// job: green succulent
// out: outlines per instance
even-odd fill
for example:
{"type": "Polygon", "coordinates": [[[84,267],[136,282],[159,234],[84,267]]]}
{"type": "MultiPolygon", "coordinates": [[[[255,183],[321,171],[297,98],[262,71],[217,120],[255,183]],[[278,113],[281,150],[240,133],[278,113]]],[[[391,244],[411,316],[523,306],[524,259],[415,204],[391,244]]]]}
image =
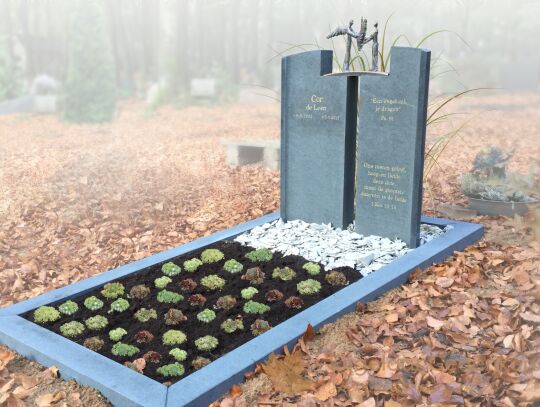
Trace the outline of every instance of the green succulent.
{"type": "Polygon", "coordinates": [[[301,267],[309,273],[307,274],[314,275],[312,276],[317,275],[320,273],[320,265],[317,264],[312,262],[307,262],[301,267]]]}
{"type": "Polygon", "coordinates": [[[311,295],[315,294],[319,292],[321,288],[321,284],[317,281],[312,279],[308,279],[303,281],[302,281],[297,284],[297,289],[300,294],[305,295],[311,295]]]}
{"type": "Polygon", "coordinates": [[[184,296],[178,293],[166,290],[163,290],[158,293],[157,297],[157,301],[162,303],[173,304],[177,303],[185,298],[184,297],[184,296]]]}
{"type": "Polygon", "coordinates": [[[241,297],[244,299],[249,300],[253,298],[259,291],[254,287],[248,287],[246,288],[241,290],[241,297]]]}
{"type": "Polygon", "coordinates": [[[249,314],[262,314],[269,311],[270,307],[268,305],[257,302],[250,300],[244,304],[243,308],[244,312],[245,312],[249,314]]]}
{"type": "Polygon", "coordinates": [[[68,315],[72,315],[76,312],[77,312],[79,308],[76,302],[69,300],[59,306],[58,309],[62,314],[68,315]]]}
{"type": "Polygon", "coordinates": [[[232,274],[237,273],[243,270],[243,266],[241,263],[234,259],[230,259],[225,262],[223,267],[227,272],[232,273],[232,274]]]}
{"type": "Polygon", "coordinates": [[[111,311],[122,312],[126,311],[129,307],[130,306],[129,302],[125,299],[123,298],[119,298],[111,303],[111,311]]]}
{"type": "Polygon", "coordinates": [[[130,291],[129,295],[131,298],[142,299],[149,295],[151,291],[148,287],[143,284],[138,284],[140,285],[133,286],[130,291]]]}
{"type": "Polygon", "coordinates": [[[172,282],[172,280],[170,277],[166,276],[161,276],[163,277],[156,278],[154,281],[155,287],[159,289],[164,289],[168,284],[172,282]]]}
{"type": "Polygon", "coordinates": [[[85,328],[83,324],[77,321],[72,321],[70,322],[64,323],[64,324],[60,326],[60,331],[64,336],[69,337],[75,337],[80,335],[84,332],[85,328]]]}
{"type": "Polygon", "coordinates": [[[198,370],[206,366],[211,363],[211,360],[207,358],[199,356],[192,361],[192,365],[195,370],[198,370]]]}
{"type": "Polygon", "coordinates": [[[254,336],[257,336],[271,329],[271,325],[266,321],[261,319],[256,319],[252,325],[251,326],[251,331],[254,336]]]}
{"type": "Polygon", "coordinates": [[[283,281],[289,281],[295,278],[296,274],[296,272],[290,268],[289,267],[285,267],[281,268],[278,267],[273,270],[272,277],[276,279],[280,279],[283,281]]]}
{"type": "Polygon", "coordinates": [[[221,324],[221,329],[222,329],[227,333],[232,333],[238,330],[243,330],[244,328],[243,322],[242,319],[236,318],[238,319],[232,319],[230,318],[226,320],[221,324]]]}
{"type": "Polygon", "coordinates": [[[109,283],[105,284],[101,292],[102,295],[106,298],[111,299],[115,299],[123,295],[125,290],[124,286],[120,283],[118,282],[111,282],[113,283],[109,283]]]}
{"type": "Polygon", "coordinates": [[[181,344],[185,342],[187,338],[185,334],[182,331],[178,330],[167,330],[163,335],[163,343],[166,345],[177,345],[181,344]]]}
{"type": "Polygon", "coordinates": [[[106,317],[99,315],[88,318],[88,319],[84,320],[87,327],[91,330],[100,330],[104,328],[108,325],[108,321],[106,317]]]}
{"type": "Polygon", "coordinates": [[[100,299],[94,296],[90,296],[84,300],[84,306],[88,309],[92,311],[94,311],[98,310],[102,308],[104,304],[100,299]]]}
{"type": "Polygon", "coordinates": [[[42,324],[57,321],[60,317],[60,312],[53,307],[49,306],[42,306],[34,311],[34,322],[42,324]]]}
{"type": "Polygon", "coordinates": [[[217,275],[210,275],[203,277],[200,281],[202,285],[211,290],[218,290],[222,288],[225,284],[225,280],[217,275]]]}
{"type": "Polygon", "coordinates": [[[181,376],[184,374],[185,370],[182,364],[178,363],[175,362],[175,363],[164,365],[156,369],[156,372],[165,377],[176,377],[181,376]]]}
{"type": "Polygon", "coordinates": [[[346,277],[344,273],[337,271],[331,271],[325,275],[325,280],[330,284],[333,286],[344,286],[348,284],[347,278],[346,277]]]}
{"type": "Polygon", "coordinates": [[[171,277],[180,274],[181,270],[181,267],[177,265],[172,262],[168,262],[164,264],[163,265],[161,269],[164,274],[171,277]]]}
{"type": "Polygon", "coordinates": [[[185,271],[192,273],[196,271],[203,263],[200,259],[196,258],[192,258],[192,259],[187,260],[183,263],[185,271]]]}
{"type": "Polygon", "coordinates": [[[156,310],[152,309],[140,308],[134,315],[135,319],[142,323],[148,322],[151,319],[157,319],[157,314],[156,310]]]}
{"type": "Polygon", "coordinates": [[[99,351],[104,345],[104,341],[100,338],[97,336],[93,336],[95,337],[86,338],[82,345],[89,349],[95,351],[99,351]]]}
{"type": "Polygon", "coordinates": [[[202,322],[207,323],[208,323],[215,319],[216,318],[216,314],[213,310],[209,309],[204,309],[204,310],[198,313],[197,315],[197,319],[202,322]]]}
{"type": "Polygon", "coordinates": [[[201,255],[201,259],[203,263],[214,263],[218,262],[224,258],[224,255],[220,250],[216,249],[207,249],[203,251],[201,255]]]}
{"type": "Polygon", "coordinates": [[[195,345],[199,351],[209,351],[213,350],[217,347],[219,343],[218,339],[212,336],[208,335],[196,339],[195,341],[195,345]]]}
{"type": "Polygon", "coordinates": [[[111,353],[116,356],[125,357],[130,357],[134,355],[139,352],[139,348],[135,346],[127,344],[121,342],[117,342],[112,346],[111,353]]]}
{"type": "Polygon", "coordinates": [[[124,329],[120,327],[109,331],[109,337],[111,341],[117,342],[121,340],[126,334],[127,336],[127,331],[124,329]]]}
{"type": "Polygon", "coordinates": [[[231,309],[235,306],[237,301],[236,300],[233,296],[229,295],[224,295],[226,296],[219,297],[215,304],[214,308],[227,310],[231,309]]]}
{"type": "Polygon", "coordinates": [[[271,260],[273,256],[273,253],[267,248],[261,248],[248,252],[245,256],[245,257],[254,262],[267,262],[271,260]]]}
{"type": "Polygon", "coordinates": [[[187,352],[184,350],[177,348],[173,348],[169,353],[175,360],[181,362],[186,360],[187,356],[187,352]]]}

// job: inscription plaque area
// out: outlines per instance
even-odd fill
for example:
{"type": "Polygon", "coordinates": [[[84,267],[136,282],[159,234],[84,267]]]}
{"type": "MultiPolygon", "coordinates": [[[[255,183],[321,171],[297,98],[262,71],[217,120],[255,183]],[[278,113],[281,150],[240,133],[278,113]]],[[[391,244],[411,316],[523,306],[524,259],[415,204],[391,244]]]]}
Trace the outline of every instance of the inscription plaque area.
{"type": "Polygon", "coordinates": [[[333,52],[326,50],[317,50],[292,55],[282,58],[281,128],[281,196],[280,209],[283,220],[300,220],[317,223],[330,223],[336,227],[344,228],[351,224],[354,216],[354,168],[356,149],[356,135],[358,79],[353,77],[322,77],[332,72],[333,52]]]}
{"type": "Polygon", "coordinates": [[[392,47],[391,52],[391,64],[389,76],[364,76],[360,81],[359,128],[357,158],[355,225],[358,232],[365,235],[373,234],[390,238],[400,238],[412,248],[418,246],[422,198],[423,171],[430,60],[430,52],[422,49],[403,47],[392,47]]]}

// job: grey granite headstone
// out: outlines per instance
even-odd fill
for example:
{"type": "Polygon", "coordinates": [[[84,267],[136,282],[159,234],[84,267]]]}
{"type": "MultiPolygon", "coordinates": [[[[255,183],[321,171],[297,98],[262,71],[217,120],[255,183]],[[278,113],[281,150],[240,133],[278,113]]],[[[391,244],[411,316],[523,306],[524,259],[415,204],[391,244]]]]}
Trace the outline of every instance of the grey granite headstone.
{"type": "Polygon", "coordinates": [[[358,78],[325,77],[322,75],[332,73],[333,52],[325,50],[305,52],[288,56],[282,59],[281,128],[281,201],[280,205],[281,217],[285,220],[299,219],[307,222],[322,223],[330,223],[334,226],[343,228],[352,223],[354,210],[354,168],[355,156],[358,78]]]}
{"type": "Polygon", "coordinates": [[[422,49],[401,47],[393,47],[391,51],[391,63],[389,76],[364,76],[360,81],[359,124],[357,163],[355,224],[358,232],[365,235],[372,234],[392,238],[400,238],[412,248],[418,246],[422,198],[422,189],[430,59],[430,52],[422,49]]]}

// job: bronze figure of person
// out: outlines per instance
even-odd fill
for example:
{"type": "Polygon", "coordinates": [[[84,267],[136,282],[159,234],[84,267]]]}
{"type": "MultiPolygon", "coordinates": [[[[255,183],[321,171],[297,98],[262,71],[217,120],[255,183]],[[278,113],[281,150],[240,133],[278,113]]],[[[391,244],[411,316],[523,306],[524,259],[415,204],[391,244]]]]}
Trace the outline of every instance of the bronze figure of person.
{"type": "Polygon", "coordinates": [[[349,70],[352,41],[352,38],[358,38],[358,34],[353,29],[354,20],[350,20],[348,26],[343,26],[337,28],[329,34],[326,38],[329,39],[338,36],[345,35],[347,36],[346,41],[346,50],[343,65],[343,69],[342,67],[343,72],[348,72],[349,70]]]}
{"type": "Polygon", "coordinates": [[[375,30],[364,42],[364,44],[370,42],[368,41],[373,41],[372,46],[372,66],[371,71],[375,72],[378,71],[378,60],[379,54],[378,47],[379,49],[378,36],[378,23],[375,23],[374,26],[375,30]]]}

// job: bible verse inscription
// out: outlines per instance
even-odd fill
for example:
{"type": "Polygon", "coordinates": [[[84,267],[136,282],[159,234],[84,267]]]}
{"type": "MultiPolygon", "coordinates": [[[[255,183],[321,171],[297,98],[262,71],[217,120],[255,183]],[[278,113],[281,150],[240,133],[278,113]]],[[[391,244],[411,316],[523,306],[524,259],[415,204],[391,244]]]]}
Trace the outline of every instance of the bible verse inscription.
{"type": "Polygon", "coordinates": [[[397,211],[399,206],[407,204],[408,200],[404,190],[399,187],[401,179],[406,176],[407,172],[406,167],[398,166],[390,166],[373,163],[363,162],[363,170],[367,173],[369,180],[369,184],[363,186],[360,194],[363,198],[367,198],[371,202],[371,206],[375,208],[380,208],[393,211],[397,211]]]}
{"type": "Polygon", "coordinates": [[[387,122],[395,122],[397,114],[401,111],[403,107],[407,106],[407,102],[405,98],[397,99],[399,98],[385,98],[373,97],[369,100],[374,107],[375,114],[376,113],[380,121],[387,122]]]}

